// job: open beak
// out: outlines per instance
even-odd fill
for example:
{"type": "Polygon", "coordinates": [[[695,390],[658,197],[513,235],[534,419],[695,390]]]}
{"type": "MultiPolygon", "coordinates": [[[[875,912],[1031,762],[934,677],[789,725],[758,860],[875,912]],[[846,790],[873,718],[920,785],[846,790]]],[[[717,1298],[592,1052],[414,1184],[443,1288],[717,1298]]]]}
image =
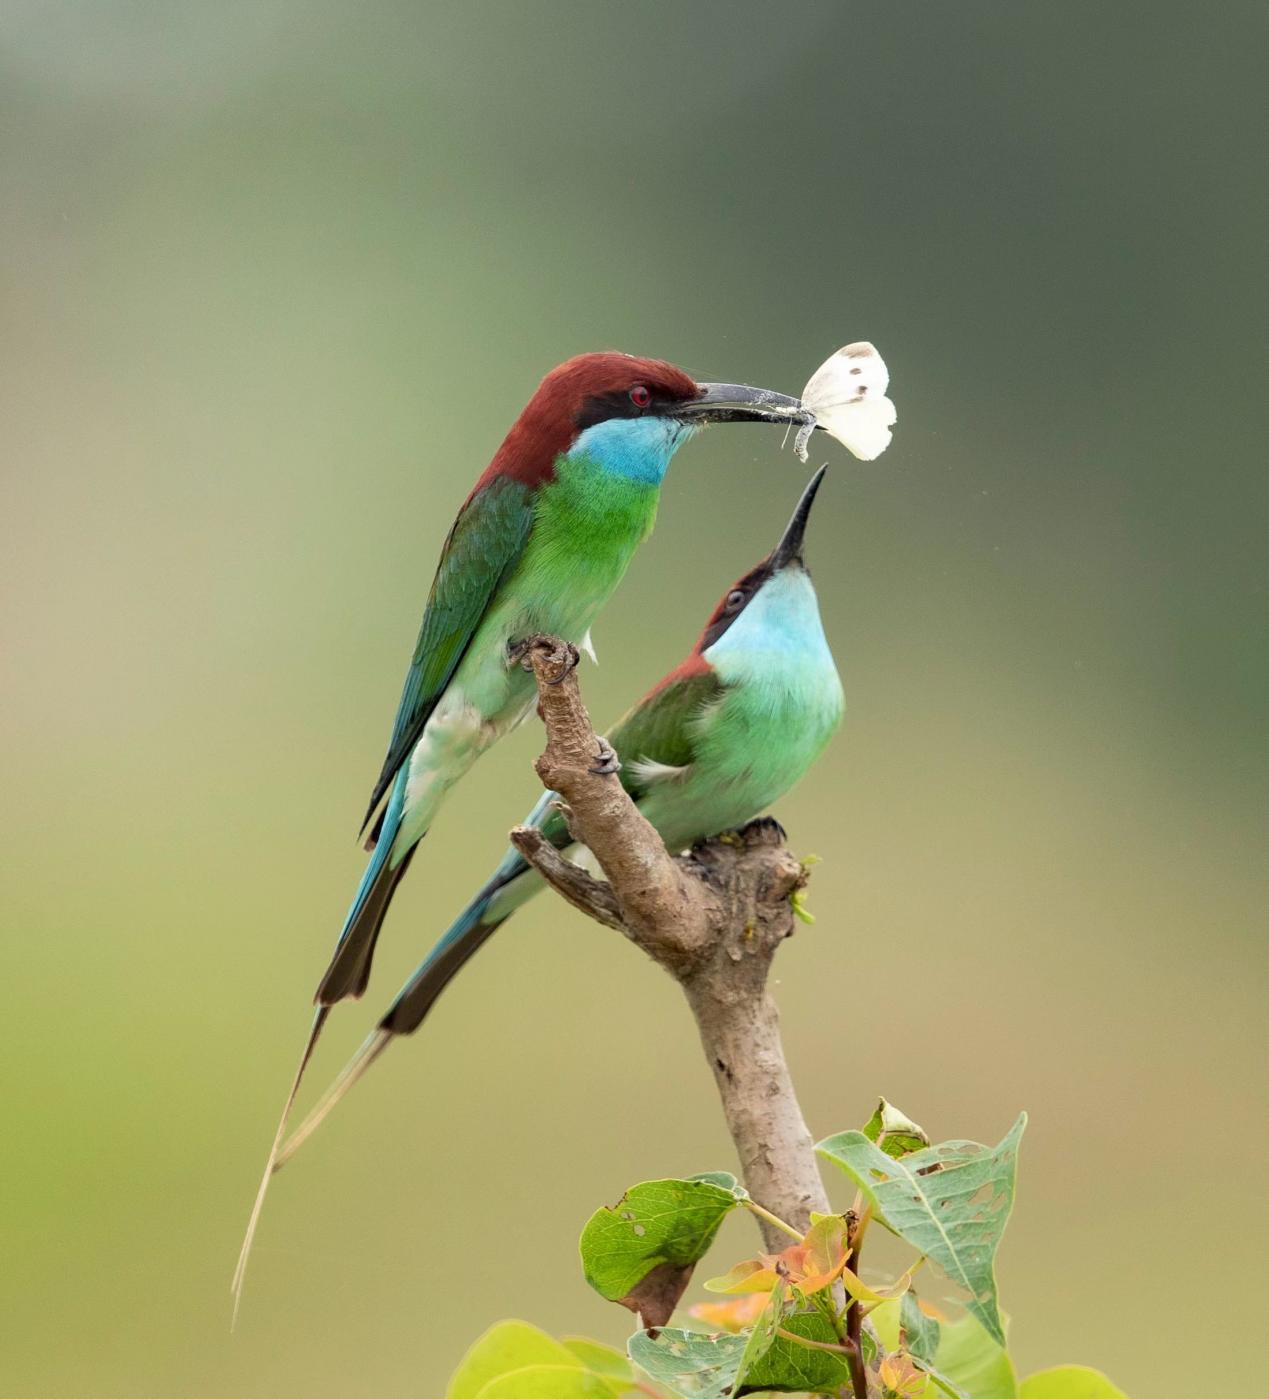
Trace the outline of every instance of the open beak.
{"type": "Polygon", "coordinates": [[[795,562],[803,566],[803,545],[806,526],[818,490],[827,470],[826,464],[816,472],[809,482],[778,544],[770,557],[769,570],[773,574],[795,562]]]}
{"type": "Polygon", "coordinates": [[[743,385],[705,383],[698,385],[698,397],[673,406],[673,415],[693,424],[703,425],[723,422],[750,421],[804,425],[814,422],[814,418],[802,405],[800,400],[777,392],[743,385]]]}

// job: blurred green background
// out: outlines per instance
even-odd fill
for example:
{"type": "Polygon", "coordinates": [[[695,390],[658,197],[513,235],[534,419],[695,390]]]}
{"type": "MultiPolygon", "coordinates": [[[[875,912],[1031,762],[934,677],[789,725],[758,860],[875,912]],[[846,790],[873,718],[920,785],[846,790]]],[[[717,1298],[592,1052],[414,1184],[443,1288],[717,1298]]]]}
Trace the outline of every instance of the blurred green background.
{"type": "MultiPolygon", "coordinates": [[[[793,392],[837,344],[869,337],[888,358],[901,420],[889,455],[865,466],[836,448],[809,545],[850,712],[825,762],[779,809],[796,850],[821,854],[806,927],[777,963],[789,1052],[817,1135],[862,1122],[881,1091],[940,1135],[997,1140],[1023,1105],[1033,1114],[1000,1274],[1024,1366],[1074,1359],[1106,1367],[1138,1398],[1192,1394],[1179,1299],[1193,1285],[1219,1324],[1204,1353],[1257,1331],[1258,1163],[1269,1148],[1263,1112],[1265,724],[1264,71],[1269,24],[1263,5],[1095,4],[479,4],[8,0],[0,26],[3,187],[5,970],[0,987],[3,1393],[14,1396],[436,1395],[467,1341],[504,1313],[619,1341],[626,1321],[584,1288],[574,1247],[584,1217],[636,1179],[734,1164],[690,1022],[669,980],[618,940],[543,899],[471,966],[418,1038],[392,1055],[271,1194],[236,1336],[229,1336],[228,1277],[314,987],[362,864],[355,837],[444,531],[542,372],[579,350],[614,346],[793,392]]],[[[718,429],[681,453],[668,480],[659,528],[603,619],[585,690],[595,716],[614,716],[687,648],[721,589],[769,548],[806,475],[773,431],[718,429]]],[[[485,760],[453,797],[393,908],[369,1001],[336,1015],[311,1079],[314,1090],[360,1037],[535,797],[532,724],[485,760]]],[[[735,1220],[718,1258],[753,1242],[735,1220]]]]}

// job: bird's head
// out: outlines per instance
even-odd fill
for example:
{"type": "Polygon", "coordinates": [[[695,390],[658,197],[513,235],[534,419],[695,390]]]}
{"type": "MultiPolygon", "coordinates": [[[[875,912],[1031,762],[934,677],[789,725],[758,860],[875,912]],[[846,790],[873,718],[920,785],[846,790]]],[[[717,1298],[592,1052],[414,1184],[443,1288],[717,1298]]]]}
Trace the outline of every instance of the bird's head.
{"type": "Polygon", "coordinates": [[[808,626],[822,638],[816,597],[804,559],[804,537],[811,509],[827,468],[822,466],[809,482],[776,547],[766,558],[740,578],[720,600],[697,643],[696,652],[714,662],[723,647],[747,644],[749,633],[768,632],[777,643],[782,636],[793,643],[808,626]]]}
{"type": "Polygon", "coordinates": [[[579,354],[553,369],[544,378],[497,453],[487,475],[510,475],[534,485],[551,478],[557,458],[574,451],[587,453],[615,471],[658,482],[674,450],[694,430],[709,423],[737,421],[800,423],[805,417],[798,400],[775,392],[742,385],[700,383],[669,362],[612,352],[579,354]]]}

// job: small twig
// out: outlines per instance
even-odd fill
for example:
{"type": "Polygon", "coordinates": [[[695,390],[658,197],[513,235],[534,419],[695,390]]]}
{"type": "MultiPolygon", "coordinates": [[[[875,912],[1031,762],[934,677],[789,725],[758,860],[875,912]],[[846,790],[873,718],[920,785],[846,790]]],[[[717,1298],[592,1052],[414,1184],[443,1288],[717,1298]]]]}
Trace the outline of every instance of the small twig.
{"type": "Polygon", "coordinates": [[[776,1327],[776,1334],[781,1337],[812,1349],[850,1356],[852,1353],[850,1345],[818,1341],[801,1336],[782,1327],[776,1327]]]}
{"type": "Polygon", "coordinates": [[[782,1231],[790,1237],[799,1242],[803,1240],[804,1235],[795,1228],[751,1199],[747,1199],[743,1202],[749,1210],[772,1226],[782,1231]]]}
{"type": "Polygon", "coordinates": [[[868,1393],[867,1374],[859,1342],[851,1339],[847,1344],[848,1362],[855,1399],[868,1399],[868,1393]]]}
{"type": "Polygon", "coordinates": [[[535,868],[552,888],[575,907],[600,923],[622,932],[626,931],[615,896],[607,883],[597,880],[587,871],[561,854],[536,827],[515,827],[510,833],[511,842],[529,864],[535,868]]]}
{"type": "Polygon", "coordinates": [[[782,1327],[776,1327],[776,1334],[782,1338],[812,1349],[844,1356],[851,1374],[852,1391],[856,1399],[867,1399],[867,1384],[866,1371],[858,1343],[848,1339],[839,1344],[819,1341],[801,1336],[782,1327]]]}
{"type": "MultiPolygon", "coordinates": [[[[863,1311],[858,1301],[852,1298],[852,1304],[848,1306],[845,1321],[848,1342],[854,1352],[851,1364],[852,1382],[857,1399],[867,1399],[867,1381],[862,1359],[861,1335],[862,1331],[863,1311]]],[[[851,1269],[856,1278],[860,1278],[860,1255],[863,1237],[870,1217],[870,1210],[858,1216],[852,1209],[847,1216],[847,1246],[850,1251],[851,1269]]]]}

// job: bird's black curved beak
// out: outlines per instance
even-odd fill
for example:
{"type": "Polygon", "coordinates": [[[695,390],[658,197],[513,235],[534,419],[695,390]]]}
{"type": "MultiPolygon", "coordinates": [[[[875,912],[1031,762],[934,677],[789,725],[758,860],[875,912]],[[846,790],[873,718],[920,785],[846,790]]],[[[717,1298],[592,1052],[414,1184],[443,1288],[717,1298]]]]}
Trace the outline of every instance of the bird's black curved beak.
{"type": "Polygon", "coordinates": [[[769,570],[772,575],[792,563],[804,565],[803,548],[805,530],[816,495],[827,470],[827,464],[816,472],[809,482],[778,544],[770,557],[769,570]]]}
{"type": "Polygon", "coordinates": [[[688,422],[702,425],[721,422],[750,421],[804,425],[815,420],[798,399],[773,391],[744,385],[704,383],[698,385],[698,397],[674,405],[670,412],[688,422]]]}

